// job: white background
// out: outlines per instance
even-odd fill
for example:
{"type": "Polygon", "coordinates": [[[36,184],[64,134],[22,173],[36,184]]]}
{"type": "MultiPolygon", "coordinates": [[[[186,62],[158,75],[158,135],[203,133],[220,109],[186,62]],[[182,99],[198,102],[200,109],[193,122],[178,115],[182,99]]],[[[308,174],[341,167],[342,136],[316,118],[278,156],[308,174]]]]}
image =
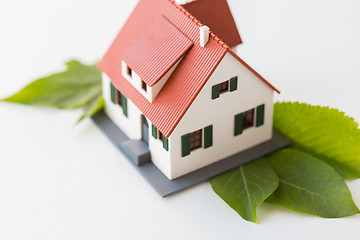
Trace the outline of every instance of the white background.
{"type": "MultiPolygon", "coordinates": [[[[0,239],[75,239],[258,239],[359,239],[360,215],[339,219],[325,219],[305,214],[301,214],[264,204],[259,209],[259,224],[248,223],[241,218],[214,193],[207,182],[163,200],[155,192],[89,119],[77,126],[73,126],[82,111],[63,111],[26,107],[12,104],[0,103],[0,239]]],[[[275,100],[294,100],[339,108],[360,122],[359,93],[360,59],[360,2],[356,0],[229,0],[244,42],[238,50],[239,55],[283,92],[275,100]]],[[[136,0],[65,0],[57,1],[31,0],[0,1],[0,98],[10,95],[30,81],[53,72],[63,70],[65,61],[74,58],[90,64],[100,60],[135,4],[136,0]]],[[[355,201],[360,207],[360,181],[348,182],[355,201]]]]}

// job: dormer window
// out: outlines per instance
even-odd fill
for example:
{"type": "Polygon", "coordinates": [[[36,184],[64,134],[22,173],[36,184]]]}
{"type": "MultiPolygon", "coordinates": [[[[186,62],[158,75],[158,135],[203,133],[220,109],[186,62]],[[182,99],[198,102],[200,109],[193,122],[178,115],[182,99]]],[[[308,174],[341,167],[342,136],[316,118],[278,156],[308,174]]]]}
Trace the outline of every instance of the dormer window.
{"type": "Polygon", "coordinates": [[[146,93],[147,91],[147,85],[142,79],[142,88],[146,93]]]}
{"type": "Polygon", "coordinates": [[[122,61],[121,64],[122,69],[122,73],[123,77],[127,79],[129,81],[134,79],[136,74],[133,70],[133,69],[129,67],[125,61],[122,61]]]}
{"type": "Polygon", "coordinates": [[[132,69],[130,67],[126,66],[127,70],[128,71],[126,71],[128,76],[131,77],[132,77],[132,69]]]}
{"type": "Polygon", "coordinates": [[[147,26],[136,36],[131,36],[132,38],[131,44],[126,44],[126,46],[119,57],[125,66],[129,66],[132,71],[132,76],[130,76],[130,70],[124,66],[122,69],[122,75],[132,86],[150,102],[153,102],[160,92],[180,62],[186,55],[194,45],[194,42],[165,17],[158,13],[156,18],[146,24],[147,26]]]}
{"type": "Polygon", "coordinates": [[[137,73],[136,67],[132,68],[123,60],[122,60],[121,64],[122,68],[122,70],[121,68],[123,78],[124,78],[140,93],[149,101],[152,102],[152,98],[153,90],[152,88],[147,81],[142,79],[137,73]]]}

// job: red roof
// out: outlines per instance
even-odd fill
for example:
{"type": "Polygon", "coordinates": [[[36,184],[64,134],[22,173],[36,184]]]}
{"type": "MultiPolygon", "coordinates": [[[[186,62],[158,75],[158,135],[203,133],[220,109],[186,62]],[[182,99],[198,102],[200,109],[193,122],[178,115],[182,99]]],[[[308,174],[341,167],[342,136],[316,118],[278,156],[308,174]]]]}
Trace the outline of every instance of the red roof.
{"type": "MultiPolygon", "coordinates": [[[[164,136],[169,137],[181,119],[224,56],[230,50],[228,46],[211,32],[209,41],[203,49],[199,43],[199,28],[202,24],[183,8],[179,6],[172,0],[140,0],[140,1],[103,58],[98,65],[102,72],[106,73],[116,87],[139,108],[142,113],[153,123],[164,136]],[[153,102],[151,103],[139,92],[122,76],[121,65],[122,57],[129,47],[133,46],[142,34],[154,25],[158,20],[161,15],[177,29],[176,34],[183,38],[182,35],[186,36],[193,44],[193,46],[177,67],[153,102]],[[181,31],[180,36],[178,31],[181,31]]],[[[175,57],[167,58],[163,58],[169,61],[163,64],[169,66],[175,57]]],[[[172,45],[167,48],[169,52],[177,48],[177,46],[172,45]]],[[[149,62],[157,59],[153,59],[145,64],[153,64],[149,62]]],[[[245,66],[255,72],[246,64],[245,66]]]]}
{"type": "Polygon", "coordinates": [[[187,3],[182,6],[202,23],[206,25],[210,28],[212,32],[221,38],[226,44],[232,48],[242,43],[242,41],[235,22],[228,4],[226,0],[194,0],[194,1],[187,3]]]}
{"type": "Polygon", "coordinates": [[[194,44],[190,40],[162,16],[158,16],[156,20],[139,36],[123,54],[122,58],[125,62],[145,83],[151,87],[157,83],[190,48],[194,44]]]}

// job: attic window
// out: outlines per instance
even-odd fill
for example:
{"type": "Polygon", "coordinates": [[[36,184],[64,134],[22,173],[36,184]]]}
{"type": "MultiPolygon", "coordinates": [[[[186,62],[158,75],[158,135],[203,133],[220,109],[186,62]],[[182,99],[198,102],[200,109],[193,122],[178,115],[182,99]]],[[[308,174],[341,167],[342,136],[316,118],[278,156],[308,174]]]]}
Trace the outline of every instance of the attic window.
{"type": "Polygon", "coordinates": [[[132,77],[132,69],[128,66],[126,66],[127,70],[128,71],[126,71],[128,76],[132,77]]]}
{"type": "Polygon", "coordinates": [[[224,93],[229,91],[229,81],[224,81],[226,82],[220,83],[220,94],[224,93]]]}
{"type": "Polygon", "coordinates": [[[146,93],[147,91],[147,85],[142,79],[142,88],[146,93]]]}

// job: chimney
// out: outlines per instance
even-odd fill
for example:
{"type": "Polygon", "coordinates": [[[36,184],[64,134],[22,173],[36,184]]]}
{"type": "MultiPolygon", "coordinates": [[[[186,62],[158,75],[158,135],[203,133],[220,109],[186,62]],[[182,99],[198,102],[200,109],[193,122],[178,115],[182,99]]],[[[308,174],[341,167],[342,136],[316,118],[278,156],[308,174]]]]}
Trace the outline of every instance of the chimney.
{"type": "Polygon", "coordinates": [[[201,47],[205,47],[205,46],[209,40],[210,28],[207,26],[205,25],[199,28],[200,32],[200,45],[201,47]]]}

